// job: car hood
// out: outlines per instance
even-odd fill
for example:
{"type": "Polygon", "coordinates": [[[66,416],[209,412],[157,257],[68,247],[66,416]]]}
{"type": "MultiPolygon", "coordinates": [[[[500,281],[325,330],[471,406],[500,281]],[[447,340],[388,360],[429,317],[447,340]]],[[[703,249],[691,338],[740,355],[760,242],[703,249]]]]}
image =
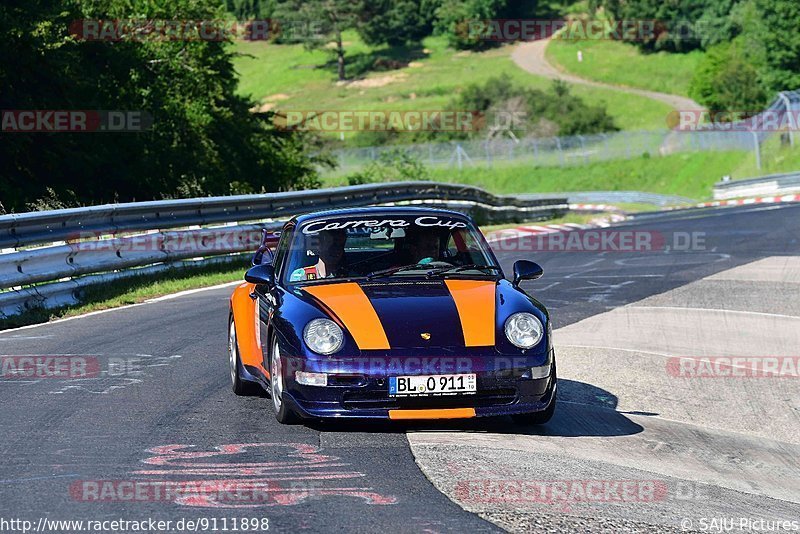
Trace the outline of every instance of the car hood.
{"type": "Polygon", "coordinates": [[[371,281],[316,284],[304,287],[303,292],[321,308],[336,319],[347,329],[360,350],[419,349],[495,346],[495,320],[497,282],[493,280],[439,279],[435,280],[371,281]]]}

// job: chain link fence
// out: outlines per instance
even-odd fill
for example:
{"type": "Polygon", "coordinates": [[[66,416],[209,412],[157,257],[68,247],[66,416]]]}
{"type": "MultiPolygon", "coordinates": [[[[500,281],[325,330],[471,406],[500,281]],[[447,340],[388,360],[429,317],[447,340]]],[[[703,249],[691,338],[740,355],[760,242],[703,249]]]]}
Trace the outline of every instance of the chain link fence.
{"type": "MultiPolygon", "coordinates": [[[[335,150],[334,154],[339,164],[337,173],[353,172],[378,159],[385,152],[401,151],[431,167],[463,169],[474,165],[491,166],[498,162],[511,162],[541,167],[586,165],[607,160],[630,159],[644,155],[659,156],[695,151],[753,151],[760,169],[760,146],[771,136],[778,133],[777,129],[755,129],[754,124],[769,124],[767,117],[794,117],[800,110],[800,91],[780,93],[765,111],[744,121],[731,123],[727,126],[716,124],[708,130],[682,130],[630,131],[548,138],[530,137],[518,139],[500,138],[485,140],[468,140],[407,145],[391,145],[335,150]]],[[[788,143],[794,144],[795,132],[791,128],[784,134],[788,143]]],[[[691,111],[695,121],[699,112],[691,111]]]]}
{"type": "Polygon", "coordinates": [[[334,154],[337,160],[339,172],[349,172],[357,170],[371,162],[379,159],[382,153],[400,151],[431,167],[462,168],[477,165],[491,166],[496,162],[528,163],[533,166],[573,166],[617,159],[629,159],[645,155],[660,156],[689,151],[736,151],[756,150],[759,145],[759,137],[749,132],[679,132],[661,131],[620,132],[564,137],[480,140],[406,145],[393,145],[335,150],[334,154]]]}

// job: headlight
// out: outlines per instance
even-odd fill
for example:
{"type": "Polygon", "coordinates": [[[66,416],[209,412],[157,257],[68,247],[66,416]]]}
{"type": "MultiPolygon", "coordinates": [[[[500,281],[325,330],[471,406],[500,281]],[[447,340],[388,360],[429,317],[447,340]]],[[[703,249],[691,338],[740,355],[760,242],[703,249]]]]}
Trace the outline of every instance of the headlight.
{"type": "Polygon", "coordinates": [[[304,340],[307,346],[315,352],[323,355],[327,355],[335,353],[342,347],[343,341],[343,333],[340,327],[334,322],[328,319],[320,319],[312,319],[304,328],[304,340]]]}
{"type": "Polygon", "coordinates": [[[539,319],[532,314],[523,312],[511,315],[507,320],[505,324],[505,333],[509,341],[514,345],[523,349],[529,349],[536,345],[543,338],[543,326],[539,319]]]}

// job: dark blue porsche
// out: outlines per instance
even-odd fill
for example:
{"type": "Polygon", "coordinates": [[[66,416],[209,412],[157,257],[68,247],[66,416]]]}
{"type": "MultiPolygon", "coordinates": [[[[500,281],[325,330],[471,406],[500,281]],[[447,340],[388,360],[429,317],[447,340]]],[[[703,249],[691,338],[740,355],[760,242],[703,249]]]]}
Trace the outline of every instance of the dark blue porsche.
{"type": "Polygon", "coordinates": [[[262,388],[270,394],[278,421],[288,423],[303,418],[435,419],[510,415],[522,423],[541,424],[551,420],[556,404],[556,367],[547,308],[519,288],[520,281],[540,278],[543,270],[535,263],[521,259],[514,264],[513,281],[509,282],[480,231],[469,217],[453,211],[413,208],[365,208],[321,212],[293,218],[285,224],[274,255],[261,248],[243,282],[232,294],[228,333],[230,372],[234,392],[241,395],[260,393],[262,388]]]}

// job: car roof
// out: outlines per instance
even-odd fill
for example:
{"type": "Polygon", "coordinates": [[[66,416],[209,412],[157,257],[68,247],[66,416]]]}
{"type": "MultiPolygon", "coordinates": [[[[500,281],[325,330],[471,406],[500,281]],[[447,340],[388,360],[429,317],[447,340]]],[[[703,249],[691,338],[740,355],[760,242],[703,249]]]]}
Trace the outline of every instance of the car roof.
{"type": "Polygon", "coordinates": [[[384,216],[421,215],[425,214],[430,215],[442,215],[462,218],[474,224],[474,221],[466,214],[450,210],[431,208],[409,207],[367,207],[353,208],[319,211],[292,217],[288,222],[300,224],[324,218],[354,216],[362,215],[367,216],[384,216]]]}

